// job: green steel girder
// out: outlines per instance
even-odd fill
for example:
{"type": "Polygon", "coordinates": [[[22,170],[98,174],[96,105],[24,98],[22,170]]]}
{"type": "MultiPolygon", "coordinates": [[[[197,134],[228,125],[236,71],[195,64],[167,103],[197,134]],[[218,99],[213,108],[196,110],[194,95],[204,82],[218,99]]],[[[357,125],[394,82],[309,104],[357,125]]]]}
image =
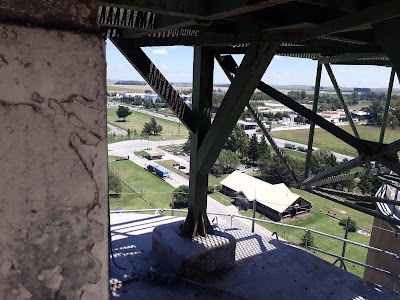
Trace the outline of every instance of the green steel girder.
{"type": "Polygon", "coordinates": [[[194,124],[195,118],[190,108],[179,95],[179,94],[172,86],[156,67],[147,56],[140,48],[131,47],[129,41],[129,40],[114,38],[110,38],[113,43],[153,89],[162,99],[164,99],[180,120],[185,125],[189,131],[193,133],[195,128],[194,124]]]}
{"type": "Polygon", "coordinates": [[[363,178],[361,177],[371,176],[379,174],[388,174],[392,171],[385,167],[379,167],[377,168],[367,169],[367,170],[349,173],[342,174],[333,176],[327,177],[318,181],[316,181],[311,185],[314,186],[320,186],[328,184],[340,182],[350,180],[357,178],[363,178]]]}
{"type": "Polygon", "coordinates": [[[211,124],[211,114],[213,82],[214,56],[212,49],[205,47],[195,47],[194,52],[193,84],[192,105],[193,116],[196,116],[195,123],[195,130],[191,136],[191,144],[190,149],[191,153],[190,166],[189,197],[188,214],[182,229],[182,234],[187,235],[198,235],[205,236],[206,233],[210,233],[212,229],[206,213],[207,201],[208,179],[208,173],[202,173],[198,172],[199,166],[199,150],[204,143],[204,139],[208,132],[211,124]]]}
{"type": "MultiPolygon", "coordinates": [[[[260,42],[287,42],[302,41],[334,33],[339,32],[393,18],[400,15],[400,2],[396,0],[391,0],[372,6],[366,8],[356,12],[321,23],[299,28],[288,28],[276,26],[270,29],[264,31],[244,32],[218,33],[200,31],[196,38],[181,36],[166,37],[159,41],[155,38],[145,37],[142,41],[138,40],[136,46],[145,46],[146,40],[149,45],[167,45],[168,41],[172,45],[190,44],[191,45],[229,45],[260,42]]],[[[214,18],[223,18],[228,16],[229,12],[225,12],[225,17],[220,14],[214,14],[214,18]]],[[[213,17],[209,15],[205,20],[213,20],[213,17]]]]}
{"type": "MultiPolygon", "coordinates": [[[[262,122],[260,117],[255,108],[254,109],[250,103],[247,106],[247,107],[256,121],[262,132],[267,139],[277,155],[287,170],[290,175],[294,180],[297,184],[298,180],[293,168],[290,163],[287,159],[282,151],[277,145],[262,122]]],[[[222,68],[222,64],[220,63],[220,64],[222,68]]]]}
{"type": "MultiPolygon", "coordinates": [[[[304,172],[303,178],[307,178],[310,174],[311,163],[311,159],[313,148],[313,144],[315,128],[315,122],[311,121],[309,133],[308,142],[304,172]]],[[[316,76],[316,80],[314,92],[314,96],[312,110],[313,114],[316,114],[318,105],[320,86],[321,77],[322,69],[322,65],[318,63],[317,68],[316,76]]]]}
{"type": "Polygon", "coordinates": [[[400,205],[400,201],[387,199],[378,197],[365,195],[346,192],[332,189],[322,188],[314,188],[314,190],[327,193],[333,195],[350,200],[374,203],[380,202],[381,203],[385,203],[395,205],[400,205]]]}
{"type": "Polygon", "coordinates": [[[394,68],[392,68],[389,82],[388,91],[386,95],[386,99],[385,103],[383,119],[381,127],[381,130],[379,138],[379,142],[382,143],[383,143],[384,139],[385,131],[387,123],[388,117],[388,112],[390,104],[392,93],[393,86],[395,74],[395,72],[394,68]]]}
{"type": "Polygon", "coordinates": [[[329,64],[324,64],[325,67],[333,85],[339,100],[345,113],[347,119],[352,129],[353,133],[355,137],[359,138],[359,135],[356,127],[354,123],[350,112],[345,102],[344,101],[343,96],[340,90],[339,86],[333,73],[332,69],[329,64]]]}
{"type": "MultiPolygon", "coordinates": [[[[383,22],[373,24],[373,28],[377,42],[381,45],[390,60],[390,65],[392,65],[397,74],[400,75],[400,44],[397,38],[400,26],[400,20],[396,19],[397,20],[391,20],[383,22]]],[[[400,83],[400,78],[398,75],[398,80],[400,83]]],[[[397,2],[400,4],[400,1],[397,2]]]]}
{"type": "Polygon", "coordinates": [[[260,44],[254,44],[250,45],[240,65],[235,72],[235,76],[224,98],[212,124],[206,135],[202,144],[199,150],[199,156],[198,160],[199,168],[199,173],[204,174],[208,173],[218,156],[224,144],[248,102],[257,85],[280,45],[279,43],[274,43],[268,44],[262,43],[260,44]]]}
{"type": "Polygon", "coordinates": [[[367,58],[386,57],[386,55],[382,53],[353,53],[349,54],[346,54],[329,57],[324,57],[318,58],[318,60],[321,64],[325,64],[326,65],[330,63],[334,63],[352,61],[367,58]]]}
{"type": "Polygon", "coordinates": [[[391,224],[400,225],[400,220],[388,217],[377,211],[369,209],[364,207],[342,199],[321,191],[309,189],[308,191],[316,195],[320,196],[337,203],[351,208],[362,212],[377,218],[385,221],[391,224]]]}

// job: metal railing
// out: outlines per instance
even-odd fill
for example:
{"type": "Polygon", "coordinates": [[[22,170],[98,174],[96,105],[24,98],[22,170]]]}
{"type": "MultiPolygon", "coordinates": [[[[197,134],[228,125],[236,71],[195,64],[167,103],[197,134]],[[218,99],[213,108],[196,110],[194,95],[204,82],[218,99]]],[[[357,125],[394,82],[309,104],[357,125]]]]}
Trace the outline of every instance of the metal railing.
{"type": "MultiPolygon", "coordinates": [[[[342,253],[339,255],[329,252],[307,244],[308,243],[303,244],[291,242],[280,239],[284,244],[292,245],[324,254],[336,258],[335,262],[333,264],[340,262],[339,267],[346,269],[344,265],[344,261],[366,268],[372,269],[372,270],[383,273],[395,279],[400,279],[400,275],[392,273],[392,272],[379,268],[345,257],[346,251],[345,251],[347,243],[355,246],[378,252],[382,254],[393,256],[397,259],[400,259],[400,255],[392,252],[357,242],[349,239],[336,236],[313,229],[289,224],[256,218],[233,214],[217,213],[209,212],[206,214],[213,216],[222,216],[230,218],[230,226],[233,227],[233,220],[234,218],[249,220],[252,222],[252,232],[254,232],[255,223],[258,222],[270,224],[303,231],[306,232],[312,233],[329,238],[343,243],[342,253]]],[[[170,212],[173,217],[175,212],[180,212],[187,213],[187,210],[183,209],[157,208],[155,209],[142,209],[126,210],[110,211],[110,213],[133,213],[154,212],[155,215],[163,215],[164,212],[170,212]]],[[[346,225],[346,231],[348,233],[349,219],[346,225]]],[[[278,240],[278,235],[275,231],[271,236],[275,235],[278,240]]],[[[347,234],[345,234],[346,238],[347,234]]]]}

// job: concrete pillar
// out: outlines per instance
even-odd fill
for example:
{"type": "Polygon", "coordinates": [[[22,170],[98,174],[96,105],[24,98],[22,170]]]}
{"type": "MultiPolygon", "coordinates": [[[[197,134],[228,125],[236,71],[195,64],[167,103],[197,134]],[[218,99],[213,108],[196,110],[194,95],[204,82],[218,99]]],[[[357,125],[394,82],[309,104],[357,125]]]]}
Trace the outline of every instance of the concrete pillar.
{"type": "Polygon", "coordinates": [[[108,299],[108,204],[106,124],[106,75],[104,39],[96,33],[97,1],[33,1],[19,1],[3,0],[0,5],[0,127],[0,299],[108,299]]]}
{"type": "MultiPolygon", "coordinates": [[[[375,218],[374,219],[374,227],[371,235],[370,246],[376,247],[385,250],[395,253],[400,254],[400,236],[394,233],[392,228],[385,221],[375,218]],[[383,230],[379,228],[390,230],[390,231],[383,230]]],[[[394,257],[390,255],[379,253],[377,251],[369,250],[368,253],[366,263],[375,267],[390,271],[398,276],[400,275],[400,261],[394,257]]],[[[379,284],[389,289],[400,292],[400,280],[379,272],[366,268],[364,274],[364,279],[365,279],[371,282],[379,284]]]]}

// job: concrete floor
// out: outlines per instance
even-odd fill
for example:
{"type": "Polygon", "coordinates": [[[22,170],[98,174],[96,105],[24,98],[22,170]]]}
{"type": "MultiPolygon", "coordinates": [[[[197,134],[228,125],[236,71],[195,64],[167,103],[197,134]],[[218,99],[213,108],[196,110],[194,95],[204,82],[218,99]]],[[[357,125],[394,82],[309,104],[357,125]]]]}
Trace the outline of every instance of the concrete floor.
{"type": "Polygon", "coordinates": [[[239,229],[220,226],[224,230],[234,236],[237,242],[236,253],[236,264],[234,268],[224,273],[211,276],[201,280],[191,281],[169,274],[167,270],[163,270],[151,255],[151,234],[154,227],[163,224],[181,222],[181,218],[153,215],[146,215],[126,213],[112,213],[111,220],[112,246],[116,264],[125,269],[118,268],[111,260],[110,265],[110,278],[117,278],[123,283],[115,288],[111,299],[286,299],[400,299],[400,295],[374,285],[367,282],[302,250],[289,246],[272,238],[264,237],[239,229]]]}

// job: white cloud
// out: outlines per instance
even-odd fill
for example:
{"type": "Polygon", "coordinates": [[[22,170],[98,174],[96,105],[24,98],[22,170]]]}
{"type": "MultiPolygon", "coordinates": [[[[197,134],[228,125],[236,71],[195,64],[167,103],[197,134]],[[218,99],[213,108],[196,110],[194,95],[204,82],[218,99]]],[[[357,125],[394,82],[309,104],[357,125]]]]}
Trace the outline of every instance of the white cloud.
{"type": "Polygon", "coordinates": [[[164,64],[160,65],[163,67],[161,68],[167,69],[167,66],[164,64]]]}
{"type": "Polygon", "coordinates": [[[162,48],[160,49],[154,50],[151,52],[155,55],[168,55],[168,51],[166,49],[162,48]]]}

